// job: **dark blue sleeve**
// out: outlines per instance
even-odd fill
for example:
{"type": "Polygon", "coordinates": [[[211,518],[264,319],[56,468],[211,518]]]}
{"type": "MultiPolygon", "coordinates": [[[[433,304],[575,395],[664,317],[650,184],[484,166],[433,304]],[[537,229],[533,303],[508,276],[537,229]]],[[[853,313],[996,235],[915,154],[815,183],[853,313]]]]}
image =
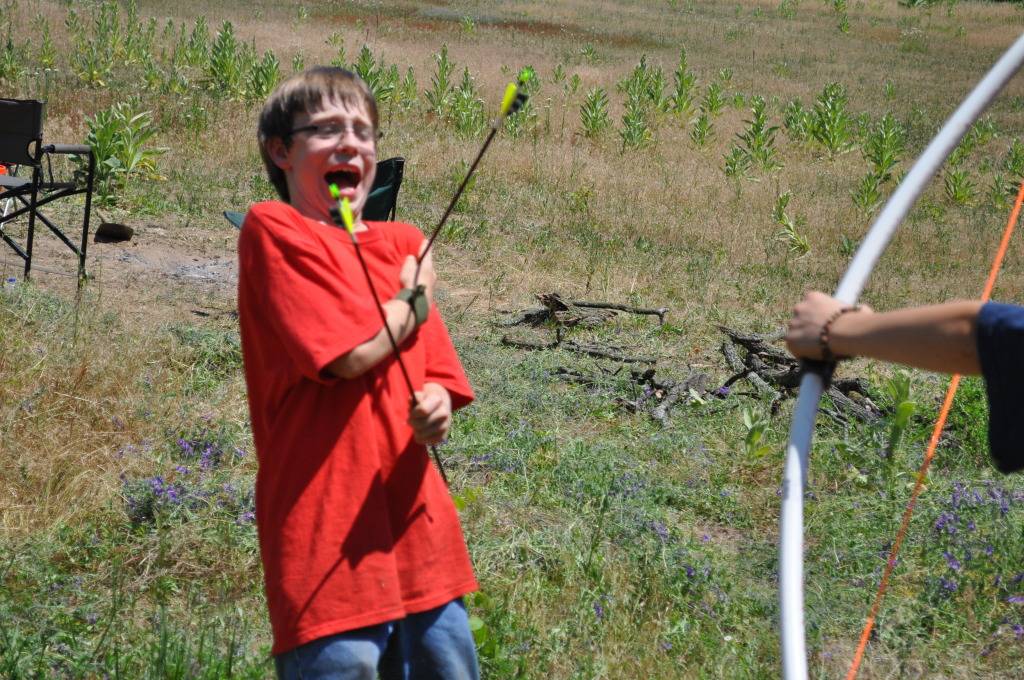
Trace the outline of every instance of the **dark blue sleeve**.
{"type": "Polygon", "coordinates": [[[990,414],[988,435],[991,455],[998,469],[1005,473],[1024,469],[1024,402],[1021,398],[1024,387],[1024,306],[990,302],[982,306],[977,319],[977,346],[982,372],[985,382],[990,414]]]}

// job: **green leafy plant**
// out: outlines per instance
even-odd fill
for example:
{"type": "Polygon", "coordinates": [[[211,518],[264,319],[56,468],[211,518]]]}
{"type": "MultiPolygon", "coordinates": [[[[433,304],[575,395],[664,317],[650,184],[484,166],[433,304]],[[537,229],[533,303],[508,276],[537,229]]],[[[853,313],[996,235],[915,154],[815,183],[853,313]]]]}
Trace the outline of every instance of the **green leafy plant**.
{"type": "Polygon", "coordinates": [[[841,84],[834,82],[826,85],[814,104],[811,135],[826,151],[830,157],[834,157],[849,150],[852,146],[852,120],[846,108],[847,100],[845,89],[841,84]]]}
{"type": "Polygon", "coordinates": [[[188,64],[192,66],[199,66],[206,62],[209,52],[210,36],[209,29],[204,16],[199,16],[196,20],[194,26],[184,50],[184,55],[188,64]]]}
{"type": "Polygon", "coordinates": [[[356,61],[352,66],[352,70],[367,84],[381,108],[390,105],[400,85],[400,75],[396,65],[387,66],[382,58],[375,58],[370,48],[364,44],[361,49],[356,61]]]}
{"type": "Polygon", "coordinates": [[[770,430],[770,420],[763,412],[745,406],[742,411],[742,420],[746,433],[744,437],[745,454],[749,458],[760,458],[771,452],[774,447],[765,440],[770,430]]]}
{"type": "Polygon", "coordinates": [[[276,86],[281,76],[279,61],[272,51],[267,50],[260,61],[255,63],[249,73],[246,89],[246,97],[251,101],[260,102],[266,99],[276,86]]]}
{"type": "Polygon", "coordinates": [[[702,110],[712,117],[719,115],[726,105],[723,88],[720,82],[716,80],[708,84],[701,106],[702,110]]]}
{"type": "Polygon", "coordinates": [[[647,107],[644,101],[638,96],[630,96],[627,100],[622,121],[622,128],[619,132],[622,142],[623,149],[638,149],[643,148],[651,144],[653,140],[653,133],[650,126],[647,107]]]}
{"type": "Polygon", "coordinates": [[[580,108],[580,118],[584,136],[591,138],[595,138],[608,128],[611,122],[608,110],[608,97],[606,91],[600,87],[594,87],[587,92],[580,108]]]}
{"type": "Polygon", "coordinates": [[[245,79],[245,73],[240,45],[234,33],[234,28],[230,21],[225,21],[216,35],[210,48],[209,61],[206,68],[207,87],[219,98],[231,100],[241,98],[245,79]]]}
{"type": "Polygon", "coordinates": [[[587,63],[593,64],[599,62],[600,58],[593,44],[588,43],[579,48],[579,56],[587,63]]]}
{"type": "Polygon", "coordinates": [[[863,215],[869,215],[875,211],[880,205],[882,198],[882,179],[875,171],[870,171],[861,178],[854,190],[851,191],[851,197],[856,207],[860,210],[863,215]]]}
{"type": "Polygon", "coordinates": [[[413,67],[409,65],[398,89],[396,100],[397,105],[404,109],[410,109],[414,107],[418,101],[418,85],[413,67]]]}
{"type": "Polygon", "coordinates": [[[885,383],[884,392],[889,401],[891,409],[888,437],[885,449],[885,457],[891,460],[897,450],[915,412],[917,405],[911,398],[911,377],[906,371],[899,371],[885,383]]]}
{"type": "Polygon", "coordinates": [[[143,89],[150,91],[160,91],[163,87],[165,81],[165,77],[163,71],[151,55],[147,55],[143,58],[142,65],[142,82],[143,89]]]}
{"type": "Polygon", "coordinates": [[[646,55],[642,55],[640,60],[627,77],[618,83],[617,89],[626,94],[627,100],[643,101],[644,105],[649,106],[656,111],[668,111],[672,105],[671,96],[666,96],[665,91],[666,83],[664,73],[660,66],[654,67],[648,64],[646,55]]]}
{"type": "Polygon", "coordinates": [[[801,142],[805,142],[812,138],[812,133],[814,126],[814,119],[813,112],[803,107],[802,103],[798,100],[793,100],[786,105],[783,114],[783,126],[791,139],[801,142]]]}
{"type": "MultiPolygon", "coordinates": [[[[57,57],[57,51],[52,38],[49,24],[41,14],[37,23],[37,31],[40,36],[39,50],[36,57],[40,67],[44,69],[52,69],[56,67],[57,57]]],[[[0,66],[0,73],[4,68],[0,66]]]]}
{"type": "Polygon", "coordinates": [[[799,3],[799,0],[781,0],[778,10],[779,16],[785,19],[790,19],[795,18],[799,3]]]}
{"type": "Polygon", "coordinates": [[[459,86],[455,89],[450,110],[449,117],[456,131],[466,136],[476,136],[487,126],[485,103],[478,95],[473,79],[468,68],[465,68],[459,86]]]}
{"type": "Polygon", "coordinates": [[[837,29],[842,33],[846,34],[850,32],[850,23],[848,14],[845,11],[839,14],[837,25],[837,29]]]}
{"type": "Polygon", "coordinates": [[[726,177],[733,179],[740,179],[748,177],[751,166],[751,158],[743,149],[738,146],[733,146],[730,150],[724,157],[724,163],[723,170],[726,177]]]}
{"type": "Polygon", "coordinates": [[[434,56],[436,68],[431,80],[431,87],[424,93],[431,112],[442,118],[446,116],[449,108],[454,88],[451,78],[455,65],[449,58],[447,45],[443,44],[440,52],[434,56]]]}
{"type": "Polygon", "coordinates": [[[965,168],[959,167],[950,168],[944,175],[943,182],[945,195],[949,200],[958,205],[965,206],[970,204],[974,199],[976,195],[976,185],[965,168]]]}
{"type": "Polygon", "coordinates": [[[705,111],[701,110],[699,114],[694,120],[690,133],[690,138],[698,148],[703,148],[714,135],[713,126],[711,119],[705,111]]]}
{"type": "MultiPolygon", "coordinates": [[[[89,131],[85,141],[93,150],[96,160],[96,192],[98,201],[108,205],[116,202],[117,196],[132,179],[139,178],[151,180],[160,179],[156,166],[156,158],[168,149],[147,146],[157,131],[152,124],[152,114],[148,111],[137,111],[137,101],[130,100],[112,105],[86,121],[89,131]]],[[[85,159],[79,158],[80,169],[86,163],[85,159]]]]}
{"type": "Polygon", "coordinates": [[[838,249],[839,254],[844,258],[850,258],[856,251],[859,242],[843,233],[840,238],[840,241],[838,249]]]}
{"type": "Polygon", "coordinates": [[[696,75],[689,70],[685,48],[681,48],[678,63],[673,74],[673,90],[670,97],[671,110],[677,114],[684,114],[690,110],[694,101],[696,82],[696,75]]]}
{"type": "Polygon", "coordinates": [[[766,172],[772,171],[782,167],[774,142],[778,127],[769,125],[768,116],[766,112],[766,103],[763,97],[755,96],[752,101],[752,118],[744,122],[748,124],[747,129],[738,135],[746,154],[751,158],[752,162],[766,172]]]}
{"type": "Polygon", "coordinates": [[[905,148],[905,132],[903,128],[891,113],[886,113],[875,127],[870,129],[862,147],[863,157],[872,164],[874,173],[878,178],[880,183],[888,182],[891,178],[892,170],[900,161],[905,148]]]}
{"type": "Polygon", "coordinates": [[[781,227],[775,238],[784,243],[788,252],[800,258],[810,252],[810,242],[801,230],[806,221],[802,214],[793,219],[785,212],[792,197],[790,190],[778,195],[773,208],[772,219],[781,227]]]}
{"type": "Polygon", "coordinates": [[[0,82],[10,86],[21,77],[24,70],[19,56],[20,51],[16,49],[9,33],[3,48],[0,52],[0,82]]]}

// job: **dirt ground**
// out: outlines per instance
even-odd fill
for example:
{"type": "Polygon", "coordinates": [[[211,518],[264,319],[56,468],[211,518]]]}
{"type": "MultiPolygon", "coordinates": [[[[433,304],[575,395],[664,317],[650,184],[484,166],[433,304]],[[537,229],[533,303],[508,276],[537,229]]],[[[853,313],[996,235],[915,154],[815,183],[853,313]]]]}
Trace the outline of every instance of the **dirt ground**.
{"type": "MultiPolygon", "coordinates": [[[[95,232],[102,218],[94,213],[87,250],[87,288],[134,319],[151,323],[154,315],[162,321],[173,318],[217,316],[234,313],[238,266],[235,250],[238,231],[225,220],[222,225],[194,225],[168,222],[167,218],[133,219],[126,222],[135,231],[130,240],[117,242],[96,241],[95,232]]],[[[63,297],[76,291],[77,258],[48,228],[37,225],[31,276],[32,282],[63,297]]],[[[5,281],[23,279],[23,261],[5,244],[0,244],[0,273],[5,281]]],[[[7,226],[6,232],[20,243],[24,244],[26,227],[22,222],[7,226]]],[[[77,244],[80,232],[70,239],[77,244]]]]}

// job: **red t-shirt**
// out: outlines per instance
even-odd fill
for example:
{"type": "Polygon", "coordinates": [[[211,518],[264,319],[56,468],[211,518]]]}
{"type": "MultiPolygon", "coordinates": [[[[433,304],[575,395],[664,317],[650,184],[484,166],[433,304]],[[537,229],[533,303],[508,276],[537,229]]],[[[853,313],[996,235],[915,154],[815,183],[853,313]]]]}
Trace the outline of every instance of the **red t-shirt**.
{"type": "MultiPolygon", "coordinates": [[[[278,654],[320,637],[396,619],[436,607],[477,588],[454,504],[425,447],[414,442],[409,424],[410,394],[393,355],[359,377],[347,381],[327,374],[325,366],[377,334],[383,325],[347,232],[307,218],[285,203],[266,201],[250,208],[239,239],[239,319],[252,427],[259,464],[256,483],[256,516],[274,644],[271,653],[278,654]]],[[[474,397],[437,308],[433,307],[425,324],[401,346],[403,359],[417,390],[426,382],[438,382],[450,392],[454,409],[468,404],[474,397]]],[[[417,253],[424,235],[407,223],[371,223],[357,237],[382,302],[392,298],[399,288],[398,274],[406,255],[417,253]]]]}

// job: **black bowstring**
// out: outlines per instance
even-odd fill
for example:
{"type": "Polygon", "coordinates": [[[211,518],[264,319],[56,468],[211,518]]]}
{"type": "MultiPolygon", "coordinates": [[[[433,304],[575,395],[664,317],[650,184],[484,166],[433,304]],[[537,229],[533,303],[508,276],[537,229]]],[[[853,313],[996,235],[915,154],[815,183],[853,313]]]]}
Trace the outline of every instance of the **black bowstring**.
{"type": "Polygon", "coordinates": [[[487,137],[453,196],[445,211],[429,237],[422,252],[417,258],[417,265],[413,281],[418,281],[423,260],[429,252],[465,190],[480,161],[498,132],[501,125],[507,117],[519,111],[525,103],[528,97],[523,91],[525,81],[521,79],[518,81],[517,94],[507,113],[498,116],[491,125],[491,129],[487,137]]]}

